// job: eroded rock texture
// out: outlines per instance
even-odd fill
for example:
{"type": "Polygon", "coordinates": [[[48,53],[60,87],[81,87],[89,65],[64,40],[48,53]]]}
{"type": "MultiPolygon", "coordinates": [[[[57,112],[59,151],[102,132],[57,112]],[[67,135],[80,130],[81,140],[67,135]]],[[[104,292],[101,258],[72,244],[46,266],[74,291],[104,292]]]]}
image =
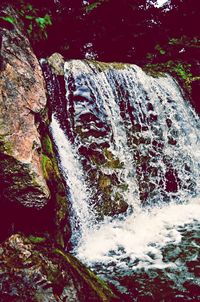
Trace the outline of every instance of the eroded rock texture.
{"type": "Polygon", "coordinates": [[[33,237],[27,238],[19,234],[14,234],[4,244],[0,245],[0,271],[1,301],[26,301],[37,302],[41,301],[46,302],[64,301],[69,302],[87,302],[102,301],[106,302],[111,301],[119,301],[110,289],[82,264],[70,254],[64,253],[60,250],[51,248],[47,243],[43,242],[43,238],[33,237]]]}
{"type": "Polygon", "coordinates": [[[50,193],[43,175],[42,168],[41,143],[35,118],[45,108],[46,100],[43,77],[38,61],[31,48],[28,40],[25,36],[15,12],[10,8],[5,8],[1,14],[12,17],[13,25],[5,26],[0,29],[1,41],[1,67],[0,90],[0,186],[0,200],[3,201],[7,200],[13,202],[19,203],[27,207],[39,209],[43,207],[47,204],[50,193]]]}

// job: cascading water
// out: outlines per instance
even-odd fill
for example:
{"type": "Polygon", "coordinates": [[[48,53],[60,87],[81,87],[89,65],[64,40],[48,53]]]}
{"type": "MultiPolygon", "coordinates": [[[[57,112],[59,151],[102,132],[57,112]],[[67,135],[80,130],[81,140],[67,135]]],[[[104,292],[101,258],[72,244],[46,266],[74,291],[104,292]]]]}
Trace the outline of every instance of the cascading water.
{"type": "Polygon", "coordinates": [[[200,125],[199,118],[184,99],[180,90],[174,80],[169,75],[157,78],[146,75],[138,66],[73,60],[65,63],[66,98],[61,105],[55,107],[54,112],[65,112],[65,122],[59,117],[53,119],[51,127],[53,136],[58,149],[63,174],[69,187],[74,216],[80,230],[73,252],[105,279],[113,283],[124,296],[124,301],[198,301],[200,285],[199,249],[200,245],[200,174],[199,170],[200,160],[200,125]],[[63,131],[58,123],[63,125],[63,131]]]}
{"type": "Polygon", "coordinates": [[[88,201],[90,197],[89,190],[86,185],[84,181],[84,175],[81,166],[77,157],[77,154],[75,149],[67,138],[64,132],[61,128],[55,116],[53,114],[51,125],[51,132],[58,150],[59,157],[60,161],[60,166],[64,177],[70,189],[69,194],[69,198],[71,202],[72,208],[72,213],[73,219],[71,220],[72,232],[72,243],[78,240],[78,237],[83,236],[81,237],[83,240],[85,232],[89,230],[88,229],[94,218],[94,214],[92,212],[92,208],[88,206],[88,201]]]}

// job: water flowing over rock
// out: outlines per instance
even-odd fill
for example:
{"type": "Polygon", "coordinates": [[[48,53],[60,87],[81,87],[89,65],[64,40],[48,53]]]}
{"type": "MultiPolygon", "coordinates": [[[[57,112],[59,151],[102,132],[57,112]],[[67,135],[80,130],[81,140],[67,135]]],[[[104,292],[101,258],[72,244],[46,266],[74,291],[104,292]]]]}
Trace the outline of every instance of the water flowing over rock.
{"type": "Polygon", "coordinates": [[[0,29],[1,41],[1,60],[0,99],[0,176],[1,180],[0,187],[0,201],[8,201],[17,203],[27,207],[39,209],[45,206],[49,199],[50,193],[43,175],[42,166],[41,145],[37,122],[37,117],[44,109],[46,105],[46,100],[43,76],[38,61],[31,48],[28,40],[24,35],[21,25],[16,13],[8,7],[2,12],[6,15],[12,16],[13,20],[13,24],[6,23],[11,26],[0,29]]]}
{"type": "Polygon", "coordinates": [[[48,90],[51,95],[51,109],[54,116],[51,126],[53,137],[57,147],[60,166],[67,183],[71,204],[71,217],[73,231],[78,235],[72,238],[73,252],[76,256],[119,289],[125,296],[124,301],[152,301],[157,295],[157,281],[166,301],[174,301],[178,298],[195,299],[195,295],[199,288],[199,272],[195,265],[199,258],[198,253],[200,206],[199,202],[200,184],[199,164],[200,160],[200,123],[199,118],[183,95],[175,80],[168,75],[156,77],[145,74],[142,69],[134,65],[73,60],[65,62],[64,71],[65,77],[58,76],[46,66],[45,72],[49,85],[48,90]],[[78,166],[79,173],[74,174],[78,166]],[[171,251],[175,248],[175,255],[171,251]]]}
{"type": "MultiPolygon", "coordinates": [[[[147,75],[137,66],[125,64],[108,64],[96,62],[73,60],[65,63],[66,100],[63,96],[57,100],[55,95],[52,107],[59,120],[61,126],[71,142],[76,146],[85,174],[86,180],[90,189],[90,203],[96,206],[96,211],[101,215],[113,215],[125,212],[129,208],[134,207],[140,201],[146,204],[161,204],[171,200],[178,201],[191,195],[195,196],[199,193],[198,164],[199,152],[197,147],[199,126],[197,115],[189,108],[189,104],[183,98],[182,94],[174,80],[168,75],[159,78],[155,78],[147,75]]],[[[54,74],[54,81],[60,86],[61,76],[58,80],[54,74]]]]}

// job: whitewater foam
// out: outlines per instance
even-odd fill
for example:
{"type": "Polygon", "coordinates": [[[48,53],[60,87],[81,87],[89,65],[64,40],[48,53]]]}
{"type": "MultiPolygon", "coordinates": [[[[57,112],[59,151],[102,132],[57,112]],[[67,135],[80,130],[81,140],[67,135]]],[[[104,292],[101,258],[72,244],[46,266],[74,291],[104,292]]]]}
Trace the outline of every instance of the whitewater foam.
{"type": "Polygon", "coordinates": [[[76,255],[83,261],[88,264],[93,266],[96,263],[103,263],[107,266],[109,263],[122,269],[122,266],[127,269],[150,268],[154,267],[161,268],[168,266],[173,266],[176,264],[163,262],[162,248],[171,243],[177,245],[181,240],[182,236],[179,228],[200,221],[200,199],[194,199],[189,202],[184,204],[171,204],[160,207],[156,207],[149,209],[142,209],[136,213],[131,215],[123,220],[115,220],[102,224],[97,228],[90,231],[88,233],[76,251],[76,255]]]}

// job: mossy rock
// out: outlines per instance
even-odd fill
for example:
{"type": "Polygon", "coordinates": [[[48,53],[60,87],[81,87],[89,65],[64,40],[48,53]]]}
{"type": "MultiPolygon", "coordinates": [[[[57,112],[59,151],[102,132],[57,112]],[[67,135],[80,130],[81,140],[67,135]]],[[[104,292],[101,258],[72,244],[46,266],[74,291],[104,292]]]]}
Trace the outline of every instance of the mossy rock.
{"type": "Polygon", "coordinates": [[[40,244],[45,242],[46,240],[46,238],[42,237],[37,237],[32,235],[31,234],[28,238],[29,241],[34,244],[40,244]]]}
{"type": "Polygon", "coordinates": [[[99,187],[102,189],[104,189],[111,186],[111,182],[112,184],[110,177],[105,175],[101,175],[99,179],[99,187]]]}
{"type": "Polygon", "coordinates": [[[54,173],[53,165],[51,159],[47,156],[43,154],[42,155],[42,164],[43,174],[47,182],[51,181],[54,173]]]}
{"type": "Polygon", "coordinates": [[[128,208],[128,204],[125,201],[122,195],[119,194],[121,193],[116,193],[114,200],[108,199],[106,200],[105,198],[102,204],[98,205],[97,209],[97,213],[98,213],[100,218],[106,216],[113,216],[121,214],[126,212],[128,208]]]}
{"type": "MultiPolygon", "coordinates": [[[[91,61],[92,65],[96,67],[100,72],[104,72],[111,69],[114,70],[123,70],[132,65],[129,64],[127,63],[114,62],[110,63],[95,61],[91,61]]],[[[90,61],[88,60],[84,60],[89,64],[90,64],[90,61]]]]}
{"type": "Polygon", "coordinates": [[[106,149],[103,150],[105,156],[107,159],[107,160],[104,166],[112,169],[122,169],[124,165],[121,161],[120,163],[120,160],[114,156],[110,150],[106,149]]]}
{"type": "Polygon", "coordinates": [[[13,146],[11,142],[8,140],[6,136],[0,135],[0,153],[5,153],[9,155],[12,155],[13,146]]]}
{"type": "Polygon", "coordinates": [[[41,242],[41,238],[32,236],[28,238],[20,234],[14,234],[7,241],[0,245],[0,257],[2,272],[0,279],[2,285],[1,294],[2,301],[66,301],[89,302],[97,301],[102,302],[120,301],[106,283],[99,278],[76,258],[60,249],[55,249],[54,246],[47,242],[41,242]]]}
{"type": "Polygon", "coordinates": [[[54,225],[52,234],[56,242],[62,247],[66,246],[71,235],[71,231],[69,219],[69,206],[66,193],[65,183],[60,174],[54,148],[48,127],[49,121],[50,120],[46,117],[47,113],[46,111],[43,120],[44,122],[40,123],[40,129],[42,148],[42,153],[41,158],[42,164],[43,174],[46,180],[51,193],[51,205],[53,213],[53,219],[52,224],[54,225]]]}
{"type": "Polygon", "coordinates": [[[43,152],[48,156],[51,158],[55,156],[54,155],[53,146],[50,138],[48,134],[45,134],[42,139],[42,144],[43,152]]]}

